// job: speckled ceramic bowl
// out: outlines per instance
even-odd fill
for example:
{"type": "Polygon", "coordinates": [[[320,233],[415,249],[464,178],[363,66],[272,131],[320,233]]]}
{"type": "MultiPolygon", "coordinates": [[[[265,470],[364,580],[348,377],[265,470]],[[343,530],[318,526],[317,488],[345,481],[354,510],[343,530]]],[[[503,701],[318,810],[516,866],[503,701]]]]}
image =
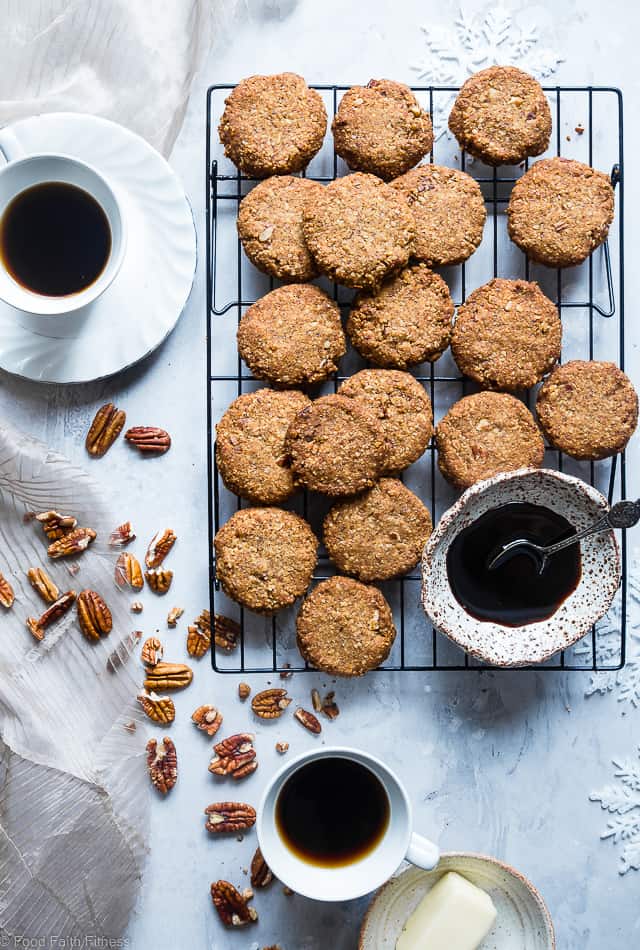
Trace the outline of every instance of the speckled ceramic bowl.
{"type": "Polygon", "coordinates": [[[435,627],[473,656],[494,666],[513,667],[538,663],[571,646],[588,632],[593,624],[606,613],[620,584],[621,570],[618,544],[613,531],[604,532],[581,541],[582,575],[578,586],[548,619],[517,627],[504,626],[496,622],[481,621],[468,614],[452,593],[447,576],[446,555],[450,545],[456,535],[485,512],[495,507],[514,502],[527,502],[544,506],[562,515],[580,531],[597,520],[608,507],[605,497],[585,482],[554,470],[538,469],[523,469],[516,472],[501,474],[471,486],[443,516],[426,545],[422,561],[422,602],[426,613],[435,627]]]}
{"type": "Polygon", "coordinates": [[[516,870],[492,858],[474,854],[454,853],[443,854],[437,868],[430,872],[410,868],[394,877],[377,892],[366,914],[360,933],[359,950],[393,950],[405,922],[425,895],[447,871],[458,872],[490,895],[496,907],[497,919],[493,929],[482,944],[482,950],[551,950],[556,946],[552,921],[543,899],[530,882],[516,870]]]}

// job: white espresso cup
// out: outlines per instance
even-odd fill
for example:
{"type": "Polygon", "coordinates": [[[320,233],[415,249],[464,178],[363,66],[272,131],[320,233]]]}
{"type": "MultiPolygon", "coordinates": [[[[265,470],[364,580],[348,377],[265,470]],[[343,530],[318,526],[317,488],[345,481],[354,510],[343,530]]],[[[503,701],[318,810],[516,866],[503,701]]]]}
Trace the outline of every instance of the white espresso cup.
{"type": "MultiPolygon", "coordinates": [[[[435,844],[413,831],[412,810],[406,790],[397,776],[383,762],[367,753],[349,748],[336,746],[303,753],[288,762],[271,779],[262,797],[257,816],[257,831],[260,848],[266,863],[281,882],[302,896],[323,901],[343,901],[358,898],[376,889],[389,879],[404,859],[425,870],[432,870],[439,861],[439,849],[435,844]],[[277,825],[276,812],[278,798],[286,782],[302,767],[323,758],[345,758],[370,770],[381,784],[387,796],[389,808],[389,820],[385,831],[375,847],[361,858],[340,866],[324,867],[309,862],[294,854],[282,837],[277,825]]],[[[340,788],[335,789],[335,809],[341,808],[340,788]]]]}
{"type": "Polygon", "coordinates": [[[18,310],[47,317],[58,317],[73,313],[93,302],[109,287],[121,267],[126,247],[126,231],[121,204],[113,188],[93,166],[67,155],[51,153],[26,155],[15,133],[9,128],[0,129],[0,223],[8,206],[19,194],[36,185],[55,182],[73,185],[86,191],[101,207],[107,219],[111,234],[111,245],[109,255],[99,276],[85,288],[64,296],[48,296],[31,290],[18,283],[0,259],[0,298],[18,310]]]}

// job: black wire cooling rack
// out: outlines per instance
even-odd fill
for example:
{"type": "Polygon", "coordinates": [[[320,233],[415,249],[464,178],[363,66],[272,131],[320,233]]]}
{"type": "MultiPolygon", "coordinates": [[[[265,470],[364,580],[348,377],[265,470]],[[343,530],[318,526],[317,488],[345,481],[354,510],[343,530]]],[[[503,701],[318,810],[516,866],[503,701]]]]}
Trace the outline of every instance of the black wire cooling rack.
{"type": "MultiPolygon", "coordinates": [[[[557,304],[563,319],[563,359],[611,359],[624,369],[623,148],[623,102],[620,90],[609,87],[545,87],[554,119],[554,136],[548,155],[565,155],[610,172],[616,191],[616,217],[607,242],[580,267],[556,271],[533,264],[507,239],[504,213],[512,186],[529,164],[513,168],[488,168],[461,152],[446,131],[447,116],[458,87],[413,87],[413,91],[434,120],[435,144],[429,160],[458,167],[473,175],[481,186],[488,210],[483,244],[466,263],[441,270],[458,305],[472,289],[496,276],[534,278],[557,304]]],[[[245,258],[234,226],[239,202],[255,182],[241,175],[224,156],[216,129],[231,83],[208,88],[206,123],[207,372],[207,440],[209,520],[209,566],[211,611],[235,618],[242,629],[238,649],[229,655],[212,647],[213,669],[222,673],[295,672],[307,670],[295,646],[295,607],[272,618],[257,617],[226,598],[216,580],[213,541],[215,532],[242,503],[223,486],[214,461],[215,422],[235,397],[260,386],[237,355],[234,333],[244,310],[278,283],[259,273],[245,258]]],[[[473,659],[429,626],[419,604],[420,577],[416,570],[405,577],[380,585],[393,609],[398,635],[388,661],[379,669],[388,671],[479,670],[492,669],[473,659]]],[[[627,553],[624,535],[621,540],[623,578],[613,609],[578,645],[537,666],[538,670],[606,671],[620,669],[625,663],[627,584],[627,553]]],[[[544,464],[579,476],[604,492],[611,502],[625,495],[625,454],[596,463],[579,463],[548,447],[544,464]]],[[[431,395],[436,421],[454,401],[475,388],[460,374],[448,353],[435,363],[414,368],[414,374],[431,395]]],[[[435,445],[431,443],[425,455],[406,472],[404,481],[428,504],[435,523],[456,497],[437,470],[435,445]]],[[[322,183],[349,171],[333,152],[330,132],[320,153],[311,162],[305,175],[322,183]]],[[[303,494],[291,504],[310,521],[318,535],[327,504],[303,494]]],[[[318,392],[336,391],[340,383],[366,364],[351,349],[342,363],[339,376],[318,392]]],[[[348,85],[316,85],[331,119],[348,85]]],[[[346,314],[352,295],[343,287],[320,280],[346,314]]],[[[335,573],[322,548],[315,580],[335,573]]],[[[527,402],[531,407],[536,393],[527,393],[527,402]]]]}

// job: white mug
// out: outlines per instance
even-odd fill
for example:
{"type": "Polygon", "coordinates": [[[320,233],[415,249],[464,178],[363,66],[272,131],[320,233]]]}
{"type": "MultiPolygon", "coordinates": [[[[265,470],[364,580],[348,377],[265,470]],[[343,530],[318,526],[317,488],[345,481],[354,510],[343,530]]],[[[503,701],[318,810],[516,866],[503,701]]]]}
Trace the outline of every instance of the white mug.
{"type": "MultiPolygon", "coordinates": [[[[376,889],[392,876],[404,859],[421,868],[431,870],[437,865],[440,855],[437,845],[413,831],[411,806],[406,790],[397,776],[380,760],[364,752],[349,748],[336,746],[303,753],[286,763],[271,779],[262,797],[258,812],[257,823],[258,841],[265,861],[277,878],[298,894],[321,901],[343,901],[358,898],[376,889]],[[276,821],[276,808],[279,794],[287,781],[298,769],[320,758],[345,758],[369,769],[382,784],[389,802],[389,821],[385,833],[373,850],[354,862],[338,867],[322,867],[306,862],[291,851],[280,835],[276,821]]],[[[336,809],[340,809],[340,790],[336,789],[336,809]]]]}
{"type": "Polygon", "coordinates": [[[62,182],[74,185],[88,192],[98,203],[106,215],[111,233],[111,247],[109,256],[102,271],[93,283],[78,292],[64,296],[48,296],[32,291],[18,283],[0,260],[0,298],[18,310],[47,317],[58,317],[73,313],[97,299],[114,280],[122,264],[126,246],[126,230],[121,204],[113,188],[97,170],[86,163],[67,155],[54,153],[26,155],[15,133],[9,128],[0,129],[0,162],[3,156],[6,163],[0,167],[0,222],[8,206],[16,196],[32,186],[47,182],[62,182]]]}

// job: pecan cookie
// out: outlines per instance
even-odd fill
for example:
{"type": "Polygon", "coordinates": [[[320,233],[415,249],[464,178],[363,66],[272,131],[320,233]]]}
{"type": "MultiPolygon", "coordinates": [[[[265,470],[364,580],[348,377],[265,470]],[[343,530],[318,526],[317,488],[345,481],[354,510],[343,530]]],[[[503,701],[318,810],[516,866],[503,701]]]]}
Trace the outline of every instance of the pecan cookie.
{"type": "Polygon", "coordinates": [[[395,370],[365,369],[346,380],[339,389],[340,394],[359,401],[375,415],[379,422],[387,443],[383,470],[385,474],[396,474],[418,459],[426,449],[432,434],[433,426],[433,417],[430,399],[422,385],[411,374],[395,370]]]}
{"type": "Polygon", "coordinates": [[[265,379],[280,387],[291,387],[322,382],[337,371],[337,363],[347,349],[338,306],[317,286],[309,284],[283,286],[272,291],[252,305],[241,319],[237,333],[238,352],[257,379],[265,379]]]}
{"type": "Polygon", "coordinates": [[[404,198],[413,216],[415,226],[414,257],[433,266],[440,266],[460,263],[472,255],[481,243],[486,216],[486,208],[479,185],[472,177],[464,172],[443,166],[429,164],[420,166],[396,179],[391,184],[404,198]]]}
{"type": "Polygon", "coordinates": [[[552,122],[549,104],[541,86],[533,77],[513,66],[492,66],[471,76],[463,85],[457,97],[449,117],[449,127],[463,149],[490,165],[516,164],[528,157],[540,155],[547,149],[551,134],[552,122]]]}
{"type": "Polygon", "coordinates": [[[614,193],[609,177],[605,174],[577,161],[558,157],[536,162],[514,186],[507,209],[509,237],[532,259],[552,267],[566,267],[581,264],[606,238],[614,213],[614,193]]]}
{"type": "Polygon", "coordinates": [[[335,576],[318,584],[303,602],[296,621],[298,647],[304,659],[318,669],[330,674],[352,677],[361,675],[381,664],[388,656],[396,635],[391,609],[380,590],[349,578],[335,576]]]}
{"type": "Polygon", "coordinates": [[[422,109],[410,88],[405,84],[385,79],[377,80],[371,79],[367,86],[354,86],[344,94],[332,124],[336,153],[342,157],[351,169],[371,173],[387,181],[405,172],[419,162],[431,149],[433,142],[433,129],[429,113],[422,109]]]}
{"type": "Polygon", "coordinates": [[[255,613],[270,615],[291,604],[306,591],[311,581],[317,558],[317,539],[306,521],[297,515],[279,508],[249,508],[237,511],[216,534],[214,541],[216,560],[216,575],[227,595],[255,613]]]}
{"type": "Polygon", "coordinates": [[[427,361],[436,361],[448,347],[451,337],[454,306],[446,282],[424,264],[417,264],[404,269],[396,276],[385,282],[378,291],[357,294],[347,322],[347,331],[353,345],[363,357],[378,366],[402,369],[427,361]]]}
{"type": "Polygon", "coordinates": [[[218,131],[227,156],[247,176],[258,178],[301,171],[322,146],[327,124],[327,114],[322,98],[318,92],[309,88],[302,76],[286,72],[273,75],[255,75],[242,80],[227,98],[218,131]]]}
{"type": "Polygon", "coordinates": [[[311,401],[298,390],[279,391],[265,388],[253,392],[240,395],[225,412],[216,428],[216,461],[221,478],[229,490],[257,504],[275,505],[283,503],[295,492],[293,477],[286,460],[285,438],[289,425],[296,414],[311,401]]]}
{"type": "Polygon", "coordinates": [[[386,441],[382,428],[373,413],[363,407],[358,400],[337,394],[319,398],[299,412],[290,424],[285,443],[295,483],[330,496],[338,496],[354,494],[372,486],[382,473],[385,461],[386,441]]]}
{"type": "Polygon", "coordinates": [[[636,429],[638,418],[638,397],[629,377],[612,362],[574,360],[558,366],[539,390],[536,409],[541,427],[551,444],[575,458],[591,460],[606,458],[623,450],[636,429]]]}
{"type": "Polygon", "coordinates": [[[520,280],[509,280],[497,278],[473,291],[462,306],[458,308],[451,344],[453,357],[461,371],[484,388],[514,391],[531,387],[541,380],[552,368],[561,355],[562,325],[556,306],[542,293],[537,283],[520,280]]]}
{"type": "Polygon", "coordinates": [[[544,444],[542,436],[531,414],[525,405],[513,396],[503,393],[483,392],[465,397],[454,404],[437,426],[436,435],[439,468],[444,477],[456,487],[464,489],[476,482],[502,472],[513,471],[523,467],[540,467],[544,456],[544,444]]]}
{"type": "Polygon", "coordinates": [[[406,264],[413,249],[414,225],[411,214],[402,198],[388,185],[375,176],[358,172],[335,180],[320,191],[311,195],[305,204],[303,215],[303,229],[306,242],[321,273],[349,287],[370,288],[377,286],[389,274],[398,270],[406,264]]]}
{"type": "Polygon", "coordinates": [[[244,197],[240,204],[237,225],[239,236],[247,256],[258,269],[285,282],[300,282],[309,281],[317,275],[317,270],[303,236],[302,225],[302,212],[306,198],[324,187],[311,179],[288,176],[276,176],[261,182],[244,197]]]}
{"type": "Polygon", "coordinates": [[[331,508],[324,521],[323,531],[325,545],[332,560],[342,572],[353,575],[362,581],[383,581],[403,574],[415,566],[432,531],[432,522],[429,512],[420,499],[397,479],[383,478],[372,488],[354,498],[339,502],[331,508]]]}

